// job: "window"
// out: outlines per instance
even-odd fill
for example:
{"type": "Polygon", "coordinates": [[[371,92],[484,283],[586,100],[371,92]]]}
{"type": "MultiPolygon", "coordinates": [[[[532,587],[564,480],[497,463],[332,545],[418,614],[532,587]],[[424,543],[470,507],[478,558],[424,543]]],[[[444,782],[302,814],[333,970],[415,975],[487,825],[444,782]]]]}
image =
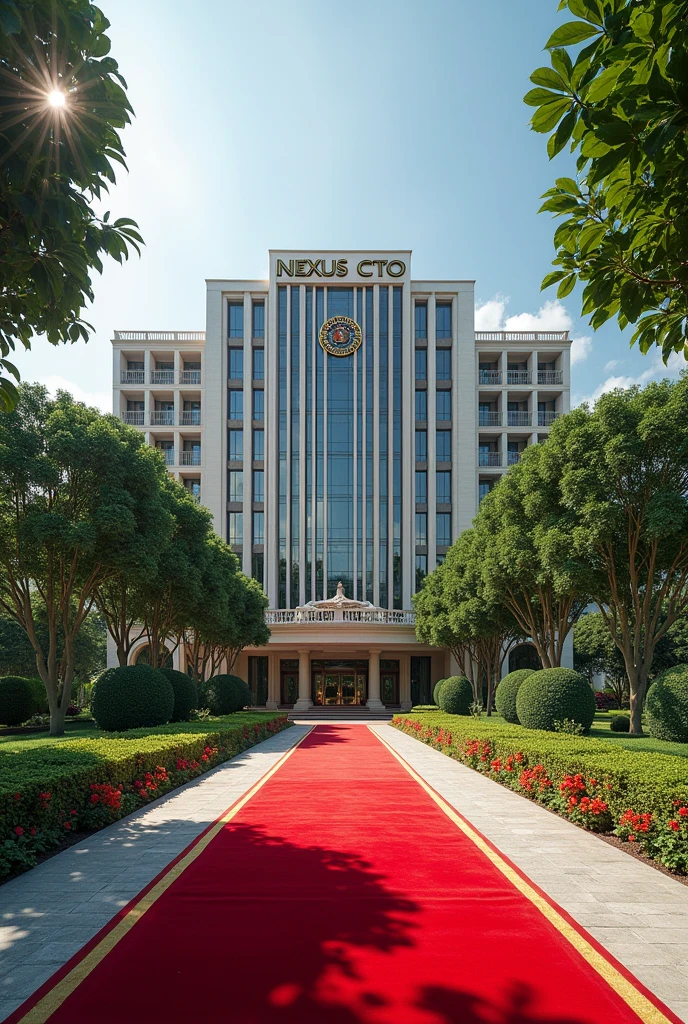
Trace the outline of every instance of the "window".
{"type": "Polygon", "coordinates": [[[253,457],[254,461],[262,461],[264,458],[264,431],[261,429],[257,429],[253,431],[253,457]]]}
{"type": "Polygon", "coordinates": [[[436,307],[436,339],[451,339],[452,335],[451,324],[451,317],[452,307],[451,302],[437,302],[436,307]]]}
{"type": "Polygon", "coordinates": [[[229,473],[229,502],[243,502],[243,471],[239,470],[231,470],[229,473]]]}
{"type": "Polygon", "coordinates": [[[451,513],[437,513],[436,520],[436,543],[438,547],[447,547],[451,545],[451,513]]]}
{"type": "Polygon", "coordinates": [[[427,515],[424,513],[415,513],[415,542],[416,546],[427,546],[427,515]]]}
{"type": "Polygon", "coordinates": [[[239,512],[230,512],[228,515],[228,542],[230,546],[241,546],[243,543],[243,513],[239,512]]]}
{"type": "Polygon", "coordinates": [[[436,392],[436,417],[438,421],[446,421],[451,420],[451,391],[443,390],[436,392]]]}
{"type": "Polygon", "coordinates": [[[144,360],[127,360],[127,369],[130,371],[144,371],[144,360]]]}
{"type": "Polygon", "coordinates": [[[415,395],[415,417],[416,421],[427,421],[427,392],[424,390],[416,390],[415,395]]]}
{"type": "Polygon", "coordinates": [[[253,502],[264,502],[264,470],[253,470],[253,502]]]}
{"type": "Polygon", "coordinates": [[[485,496],[492,490],[493,485],[493,481],[479,481],[479,501],[482,501],[485,496]]]}
{"type": "Polygon", "coordinates": [[[230,390],[229,395],[229,420],[243,420],[243,390],[230,390]]]}
{"type": "Polygon", "coordinates": [[[252,557],[252,576],[263,586],[264,566],[264,553],[254,553],[252,557]]]}
{"type": "Polygon", "coordinates": [[[200,486],[200,479],[196,478],[185,478],[183,482],[185,487],[197,501],[200,501],[200,495],[201,491],[200,486]]]}
{"type": "Polygon", "coordinates": [[[415,349],[415,376],[416,380],[427,380],[427,349],[415,349]]]}
{"type": "Polygon", "coordinates": [[[436,499],[438,504],[447,504],[451,503],[451,471],[438,471],[436,474],[436,499]]]}
{"type": "Polygon", "coordinates": [[[436,457],[438,462],[447,462],[451,461],[451,432],[447,430],[438,430],[436,433],[436,457]]]}
{"type": "Polygon", "coordinates": [[[243,430],[231,429],[229,432],[229,454],[228,456],[230,461],[243,461],[243,430]]]}
{"type": "Polygon", "coordinates": [[[253,349],[253,380],[264,380],[264,349],[253,349]]]}
{"type": "Polygon", "coordinates": [[[451,380],[451,350],[447,349],[440,349],[436,351],[436,379],[439,381],[447,381],[451,380]]]}
{"type": "Polygon", "coordinates": [[[415,471],[415,500],[417,504],[427,504],[427,471],[415,471]]]}
{"type": "Polygon", "coordinates": [[[417,303],[415,305],[415,338],[426,339],[427,337],[427,303],[417,303]]]}
{"type": "Polygon", "coordinates": [[[444,563],[446,558],[446,554],[444,553],[437,553],[436,558],[436,565],[440,565],[444,563]]]}
{"type": "Polygon", "coordinates": [[[243,303],[233,303],[229,302],[229,338],[243,338],[244,330],[244,310],[243,303]]]}
{"type": "Polygon", "coordinates": [[[264,338],[264,322],[265,308],[264,303],[254,303],[252,311],[253,322],[252,331],[252,336],[255,338],[264,338]]]}
{"type": "Polygon", "coordinates": [[[264,391],[261,389],[255,389],[253,392],[253,419],[261,422],[264,418],[264,391]]]}
{"type": "Polygon", "coordinates": [[[243,358],[244,354],[242,349],[236,348],[229,348],[229,379],[234,380],[243,380],[243,358]]]}
{"type": "Polygon", "coordinates": [[[415,557],[416,579],[416,590],[420,589],[424,580],[427,575],[427,555],[423,554],[417,555],[415,557]]]}
{"type": "Polygon", "coordinates": [[[264,545],[264,513],[260,511],[253,513],[253,545],[264,545]]]}
{"type": "Polygon", "coordinates": [[[423,430],[415,430],[415,457],[417,461],[427,461],[427,431],[423,430]]]}

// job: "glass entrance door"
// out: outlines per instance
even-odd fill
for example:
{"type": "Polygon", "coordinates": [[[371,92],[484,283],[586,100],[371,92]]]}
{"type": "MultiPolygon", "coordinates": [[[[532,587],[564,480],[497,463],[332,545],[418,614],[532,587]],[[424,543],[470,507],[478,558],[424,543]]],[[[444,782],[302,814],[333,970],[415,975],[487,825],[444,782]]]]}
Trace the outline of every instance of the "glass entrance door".
{"type": "Polygon", "coordinates": [[[313,700],[316,705],[336,705],[345,706],[365,704],[367,697],[367,678],[366,665],[353,662],[343,663],[313,662],[313,700]]]}

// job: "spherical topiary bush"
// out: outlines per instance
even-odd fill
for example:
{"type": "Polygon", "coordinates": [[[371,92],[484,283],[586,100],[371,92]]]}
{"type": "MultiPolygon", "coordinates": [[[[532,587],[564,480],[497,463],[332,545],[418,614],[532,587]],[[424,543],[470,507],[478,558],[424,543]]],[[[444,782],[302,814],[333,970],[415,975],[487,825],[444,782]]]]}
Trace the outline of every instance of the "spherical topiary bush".
{"type": "Polygon", "coordinates": [[[611,731],[627,733],[630,731],[630,718],[625,715],[613,715],[611,722],[611,731]]]}
{"type": "Polygon", "coordinates": [[[223,674],[212,677],[206,682],[203,692],[203,702],[210,710],[213,715],[225,715],[234,713],[241,710],[252,702],[252,693],[249,687],[240,677],[229,674],[223,674]]]}
{"type": "Polygon", "coordinates": [[[649,731],[654,738],[676,742],[688,742],[688,665],[677,665],[659,674],[648,690],[645,706],[649,731]]]}
{"type": "Polygon", "coordinates": [[[0,724],[8,726],[19,726],[34,714],[36,709],[36,700],[30,682],[25,678],[14,676],[0,677],[0,724]]]}
{"type": "Polygon", "coordinates": [[[42,679],[38,678],[30,678],[26,680],[30,687],[34,697],[34,714],[45,714],[49,712],[48,699],[46,689],[42,679]]]}
{"type": "Polygon", "coordinates": [[[443,686],[446,681],[445,679],[441,679],[436,682],[433,691],[433,701],[435,705],[439,706],[439,697],[441,690],[443,686]]]}
{"type": "Polygon", "coordinates": [[[596,704],[594,692],[585,678],[571,669],[563,668],[552,668],[535,672],[523,681],[518,691],[516,702],[516,710],[519,722],[526,728],[555,731],[555,723],[561,721],[572,721],[581,725],[585,733],[589,732],[596,712],[596,704]]]}
{"type": "Polygon", "coordinates": [[[469,680],[463,676],[452,676],[445,680],[439,694],[439,705],[442,711],[454,715],[470,715],[470,707],[473,702],[473,691],[469,680]]]}
{"type": "Polygon", "coordinates": [[[171,684],[174,694],[174,708],[170,721],[177,722],[189,722],[191,711],[197,708],[198,702],[196,684],[190,676],[174,669],[164,668],[159,670],[171,684]]]}
{"type": "Polygon", "coordinates": [[[175,698],[172,684],[161,672],[146,665],[136,665],[109,669],[102,673],[95,682],[92,693],[91,710],[98,727],[107,731],[124,731],[135,728],[161,725],[170,721],[174,710],[175,698]]]}
{"type": "Polygon", "coordinates": [[[518,691],[525,680],[537,670],[524,668],[509,673],[500,680],[495,693],[495,702],[497,713],[509,723],[519,724],[516,706],[516,702],[518,691]]]}

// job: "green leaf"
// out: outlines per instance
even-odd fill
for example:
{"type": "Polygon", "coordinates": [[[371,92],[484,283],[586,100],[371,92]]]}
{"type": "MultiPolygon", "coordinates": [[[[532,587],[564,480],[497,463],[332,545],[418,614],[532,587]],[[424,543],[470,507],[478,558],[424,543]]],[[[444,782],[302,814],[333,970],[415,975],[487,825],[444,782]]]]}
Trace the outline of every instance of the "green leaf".
{"type": "Polygon", "coordinates": [[[580,189],[577,182],[573,178],[567,177],[560,177],[555,180],[555,184],[558,189],[577,196],[580,196],[580,189]]]}
{"type": "Polygon", "coordinates": [[[550,131],[568,111],[571,107],[571,100],[567,97],[545,104],[538,109],[531,120],[531,125],[534,131],[541,133],[550,131]]]}
{"type": "Polygon", "coordinates": [[[556,71],[549,67],[542,67],[533,72],[530,77],[531,82],[536,85],[561,91],[565,91],[566,85],[562,78],[558,75],[556,71]]]}
{"type": "Polygon", "coordinates": [[[653,16],[649,13],[636,9],[630,19],[630,25],[632,30],[637,37],[646,41],[652,41],[653,16]]]}
{"type": "Polygon", "coordinates": [[[625,65],[614,64],[592,80],[590,84],[586,87],[584,97],[586,103],[597,103],[609,96],[616,86],[619,76],[624,69],[625,65]]]}
{"type": "Polygon", "coordinates": [[[572,291],[576,284],[577,276],[575,273],[571,273],[562,280],[557,291],[557,298],[564,298],[572,291]]]}
{"type": "Polygon", "coordinates": [[[575,108],[563,117],[556,131],[550,138],[547,145],[547,150],[550,160],[558,154],[570,140],[576,120],[576,112],[575,108]]]}
{"type": "Polygon", "coordinates": [[[553,50],[550,55],[552,65],[568,85],[570,82],[573,69],[573,65],[570,57],[565,49],[559,48],[553,50]]]}
{"type": "Polygon", "coordinates": [[[549,287],[553,284],[558,282],[566,275],[566,271],[555,271],[548,274],[543,280],[541,286],[541,291],[549,287]]]}
{"type": "Polygon", "coordinates": [[[591,22],[601,28],[603,25],[603,15],[600,9],[600,5],[593,0],[568,0],[568,7],[572,14],[578,17],[591,22]]]}
{"type": "Polygon", "coordinates": [[[543,88],[537,88],[529,91],[522,100],[528,105],[537,107],[554,100],[563,98],[560,93],[558,95],[543,88]]]}
{"type": "Polygon", "coordinates": [[[558,28],[550,37],[545,48],[550,49],[557,47],[574,45],[594,35],[600,35],[599,29],[592,25],[579,21],[575,21],[566,23],[558,28]]]}

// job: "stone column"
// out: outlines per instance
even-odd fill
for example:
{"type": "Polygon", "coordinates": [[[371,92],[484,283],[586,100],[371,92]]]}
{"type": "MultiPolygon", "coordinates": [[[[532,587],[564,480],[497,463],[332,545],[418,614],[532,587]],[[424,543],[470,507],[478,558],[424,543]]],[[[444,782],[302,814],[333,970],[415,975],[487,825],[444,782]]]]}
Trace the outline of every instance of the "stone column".
{"type": "Polygon", "coordinates": [[[311,693],[310,662],[310,651],[306,649],[304,650],[299,650],[299,694],[298,699],[294,707],[294,711],[301,711],[306,710],[312,706],[311,693]]]}
{"type": "Polygon", "coordinates": [[[272,710],[277,710],[279,705],[280,695],[279,660],[279,655],[273,651],[268,654],[268,695],[266,703],[266,708],[272,710]]]}
{"type": "Polygon", "coordinates": [[[381,700],[380,695],[380,649],[370,649],[369,654],[368,683],[368,692],[367,707],[373,710],[384,710],[384,705],[381,700]]]}
{"type": "Polygon", "coordinates": [[[403,653],[400,660],[400,691],[399,696],[401,709],[405,711],[411,710],[412,705],[411,698],[411,655],[407,653],[403,653]]]}

